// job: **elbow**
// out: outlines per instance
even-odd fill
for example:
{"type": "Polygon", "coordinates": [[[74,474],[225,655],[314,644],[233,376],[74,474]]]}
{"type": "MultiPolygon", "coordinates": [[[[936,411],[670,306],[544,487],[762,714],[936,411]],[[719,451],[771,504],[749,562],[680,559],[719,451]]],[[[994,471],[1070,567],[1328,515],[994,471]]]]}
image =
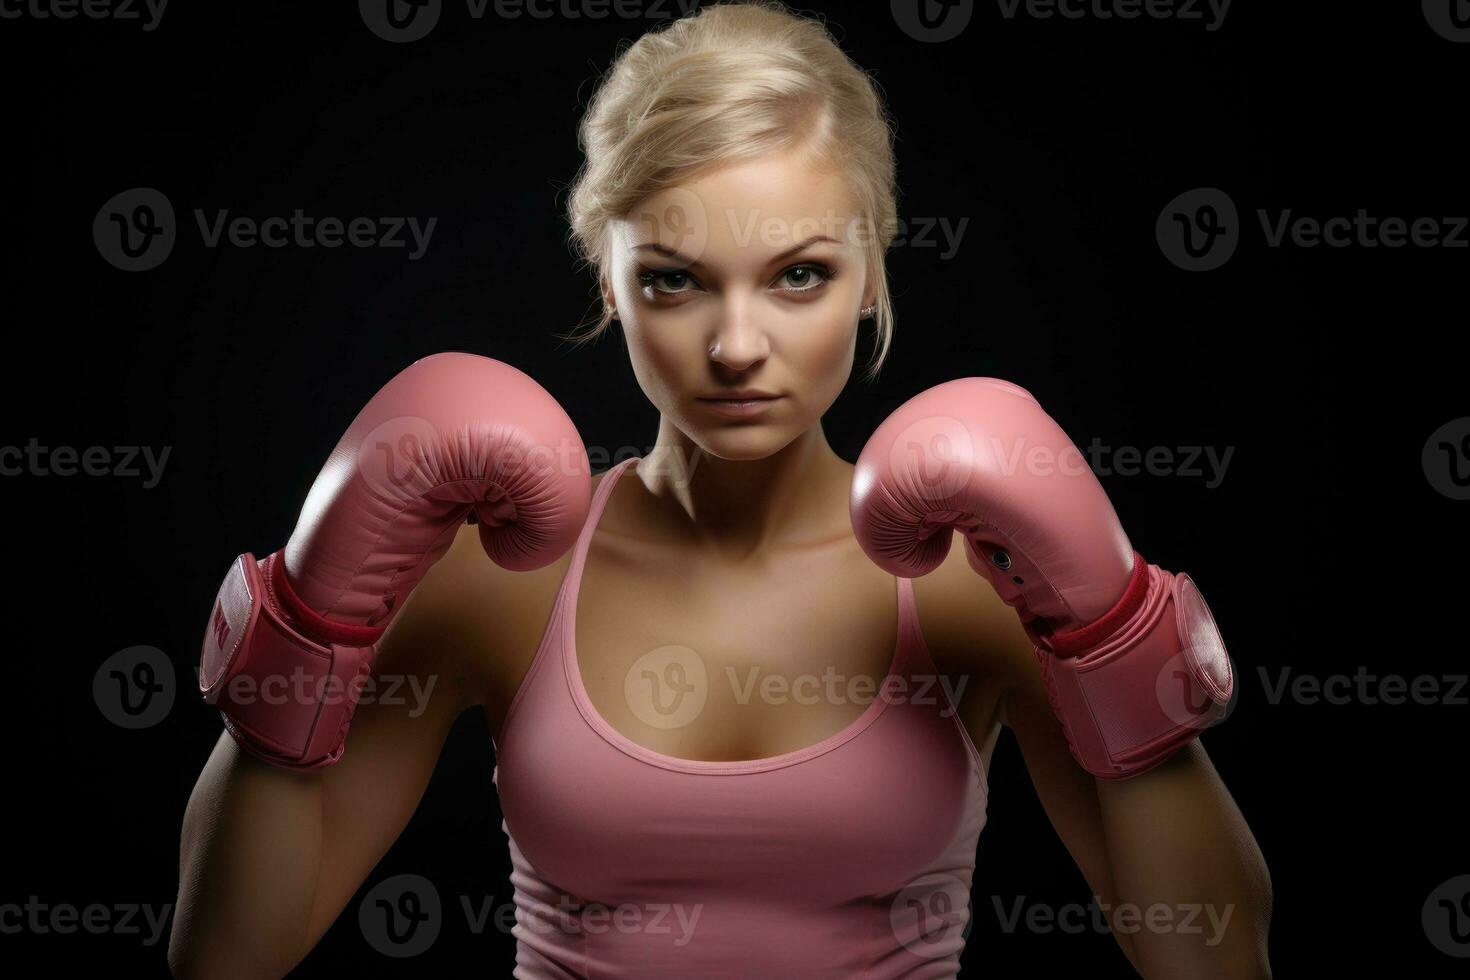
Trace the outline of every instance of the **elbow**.
{"type": "Polygon", "coordinates": [[[184,942],[179,941],[177,929],[169,942],[167,953],[167,963],[170,976],[178,980],[195,980],[206,975],[199,965],[199,957],[184,942]]]}
{"type": "Polygon", "coordinates": [[[263,966],[236,944],[222,943],[204,943],[189,937],[187,931],[176,928],[170,938],[167,954],[167,964],[170,976],[178,980],[279,980],[287,971],[274,971],[263,966]]]}

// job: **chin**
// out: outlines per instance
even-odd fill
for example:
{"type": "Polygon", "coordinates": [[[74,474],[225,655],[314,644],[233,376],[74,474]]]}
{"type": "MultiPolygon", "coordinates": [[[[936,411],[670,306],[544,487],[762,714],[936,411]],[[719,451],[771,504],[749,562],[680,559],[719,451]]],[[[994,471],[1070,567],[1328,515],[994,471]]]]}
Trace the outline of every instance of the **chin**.
{"type": "Polygon", "coordinates": [[[775,454],[787,446],[800,434],[800,430],[787,425],[748,423],[735,423],[722,425],[704,425],[683,429],[689,437],[702,451],[720,459],[734,461],[749,461],[763,459],[775,454]]]}

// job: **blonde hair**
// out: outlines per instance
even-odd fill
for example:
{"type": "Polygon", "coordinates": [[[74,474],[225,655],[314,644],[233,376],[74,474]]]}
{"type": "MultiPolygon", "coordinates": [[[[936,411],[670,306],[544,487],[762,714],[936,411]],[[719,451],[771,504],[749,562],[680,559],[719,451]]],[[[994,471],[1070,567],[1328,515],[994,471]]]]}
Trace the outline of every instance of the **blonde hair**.
{"type": "MultiPolygon", "coordinates": [[[[579,144],[586,158],[571,186],[568,200],[571,240],[582,261],[600,275],[608,269],[608,225],[628,214],[644,198],[682,183],[719,164],[798,147],[809,147],[820,161],[845,175],[866,231],[861,239],[870,282],[876,283],[876,343],[866,377],[875,378],[891,344],[894,320],[884,259],[897,227],[893,134],[877,83],[844,54],[822,21],[794,14],[778,1],[716,4],[643,35],[620,53],[604,76],[579,126],[579,144]]],[[[612,311],[605,305],[592,327],[565,336],[579,345],[600,336],[611,323],[612,311]]]]}

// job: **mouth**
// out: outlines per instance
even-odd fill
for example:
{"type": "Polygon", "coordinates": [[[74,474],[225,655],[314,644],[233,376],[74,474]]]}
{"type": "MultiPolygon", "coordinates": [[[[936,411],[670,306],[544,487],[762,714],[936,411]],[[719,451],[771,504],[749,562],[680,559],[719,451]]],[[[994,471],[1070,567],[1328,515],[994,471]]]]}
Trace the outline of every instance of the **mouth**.
{"type": "Polygon", "coordinates": [[[696,401],[718,414],[729,417],[742,418],[756,416],[767,412],[776,404],[783,400],[785,396],[760,394],[762,395],[743,395],[724,398],[697,398],[696,401]]]}

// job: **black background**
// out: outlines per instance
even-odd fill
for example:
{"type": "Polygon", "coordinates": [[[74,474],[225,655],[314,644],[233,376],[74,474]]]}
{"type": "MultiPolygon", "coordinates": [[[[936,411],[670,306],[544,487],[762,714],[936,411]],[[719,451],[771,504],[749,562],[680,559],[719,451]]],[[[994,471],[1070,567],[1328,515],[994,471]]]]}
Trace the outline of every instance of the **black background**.
{"type": "MultiPolygon", "coordinates": [[[[1438,248],[1268,248],[1256,212],[1446,219],[1466,215],[1463,97],[1470,47],[1437,36],[1416,3],[1347,10],[1340,5],[1240,3],[1215,32],[1200,21],[1007,18],[984,2],[958,39],[924,44],[899,30],[886,4],[816,4],[854,60],[877,75],[897,124],[901,217],[969,222],[956,254],[912,242],[889,254],[898,326],[890,361],[876,385],[854,380],[826,420],[830,441],[849,460],[885,414],[925,387],[966,374],[1006,376],[1032,390],[1080,445],[1233,449],[1224,479],[1106,475],[1102,479],[1134,543],[1155,562],[1194,574],[1217,615],[1242,678],[1239,708],[1204,741],[1264,850],[1275,883],[1273,962],[1282,977],[1329,965],[1447,977],[1464,967],[1429,944],[1420,911],[1435,886],[1470,869],[1463,819],[1465,705],[1272,703],[1261,675],[1463,675],[1465,507],[1432,489],[1420,458],[1430,432],[1466,412],[1464,287],[1470,250],[1438,248]],[[1153,229],[1167,201],[1196,186],[1226,190],[1241,212],[1239,251],[1215,272],[1185,273],[1164,258],[1153,229]]],[[[598,70],[658,18],[474,18],[453,2],[427,39],[398,45],[373,36],[352,3],[170,5],[156,31],[123,20],[0,18],[0,70],[6,106],[4,445],[171,447],[161,484],[120,477],[6,475],[10,711],[0,902],[170,904],[176,896],[179,819],[220,723],[188,690],[206,615],[226,562],[241,550],[271,551],[287,538],[309,483],[355,411],[397,370],[428,353],[459,348],[503,359],[534,375],[569,411],[589,447],[648,449],[657,426],[616,335],[578,351],[557,340],[592,310],[592,282],[568,252],[561,192],[580,164],[574,129],[598,70]],[[193,209],[245,216],[437,216],[428,254],[411,262],[403,249],[205,248],[193,209]],[[158,268],[130,274],[102,260],[90,229],[104,201],[133,186],[160,189],[178,212],[178,244],[158,268]],[[165,721],[139,732],[110,725],[91,696],[93,673],[115,651],[144,643],[167,653],[180,691],[165,721]]],[[[510,901],[508,856],[490,776],[494,756],[482,716],[462,717],[418,814],[365,886],[409,870],[431,878],[452,913],[432,950],[403,963],[377,955],[358,932],[355,901],[293,976],[508,975],[515,955],[509,935],[470,933],[455,896],[510,901]]],[[[993,904],[1086,902],[1089,890],[1044,818],[1009,734],[995,754],[989,824],[981,839],[965,975],[1007,975],[1081,965],[1100,977],[1132,975],[1107,935],[1004,932],[993,904]]],[[[119,934],[36,934],[0,934],[0,955],[164,976],[164,947],[119,934]]]]}

